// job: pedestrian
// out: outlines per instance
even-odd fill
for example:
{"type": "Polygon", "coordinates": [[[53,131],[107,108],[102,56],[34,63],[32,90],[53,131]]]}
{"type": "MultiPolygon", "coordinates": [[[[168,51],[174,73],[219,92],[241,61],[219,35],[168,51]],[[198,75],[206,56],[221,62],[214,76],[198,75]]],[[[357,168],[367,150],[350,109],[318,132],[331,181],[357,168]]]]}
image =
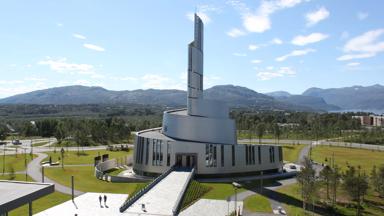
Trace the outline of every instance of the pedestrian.
{"type": "Polygon", "coordinates": [[[99,200],[100,206],[102,209],[102,197],[103,196],[99,195],[99,200]]]}
{"type": "Polygon", "coordinates": [[[106,204],[107,198],[107,197],[108,196],[104,195],[104,205],[107,206],[106,204]]]}

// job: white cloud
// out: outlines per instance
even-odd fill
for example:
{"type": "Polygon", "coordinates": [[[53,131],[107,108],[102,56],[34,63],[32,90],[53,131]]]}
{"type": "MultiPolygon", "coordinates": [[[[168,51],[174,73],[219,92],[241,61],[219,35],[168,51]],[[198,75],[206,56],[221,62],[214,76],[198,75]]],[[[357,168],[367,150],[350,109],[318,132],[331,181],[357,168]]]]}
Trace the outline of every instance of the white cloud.
{"type": "Polygon", "coordinates": [[[65,73],[73,75],[74,74],[87,75],[91,77],[92,78],[97,79],[104,78],[104,75],[102,75],[94,71],[96,70],[94,66],[89,64],[84,64],[72,63],[68,62],[66,58],[56,58],[46,57],[45,59],[38,62],[36,63],[40,65],[45,65],[49,66],[51,70],[57,72],[61,73],[65,73]]]}
{"type": "Polygon", "coordinates": [[[101,52],[105,51],[105,50],[104,48],[97,45],[92,44],[88,44],[86,43],[82,45],[85,47],[85,48],[101,52]]]}
{"type": "Polygon", "coordinates": [[[292,69],[289,67],[282,67],[278,68],[275,70],[273,70],[273,67],[269,67],[263,71],[257,72],[257,76],[259,80],[264,80],[262,81],[270,80],[274,78],[281,77],[289,76],[290,77],[294,77],[296,74],[296,72],[292,69]]]}
{"type": "Polygon", "coordinates": [[[227,35],[234,38],[242,36],[246,34],[245,32],[237,28],[235,28],[231,29],[231,30],[227,32],[227,35]]]}
{"type": "Polygon", "coordinates": [[[270,29],[271,27],[271,25],[270,20],[268,16],[264,16],[249,14],[243,16],[243,24],[246,30],[247,30],[250,32],[254,32],[261,33],[270,29]]]}
{"type": "Polygon", "coordinates": [[[262,61],[258,59],[255,59],[251,61],[251,63],[256,64],[258,64],[262,62],[262,61]]]}
{"type": "Polygon", "coordinates": [[[316,11],[313,11],[309,13],[307,13],[305,17],[307,22],[307,26],[312,26],[323,20],[324,20],[329,17],[330,13],[325,7],[322,7],[316,11]]]}
{"type": "Polygon", "coordinates": [[[140,79],[143,81],[142,85],[144,88],[148,88],[161,89],[167,88],[169,80],[171,80],[167,77],[162,75],[156,74],[146,74],[140,79]]]}
{"type": "Polygon", "coordinates": [[[358,36],[351,39],[345,44],[344,49],[345,52],[353,52],[351,51],[358,52],[364,52],[375,53],[384,51],[384,41],[377,41],[382,34],[384,34],[384,29],[378,29],[376,30],[368,31],[363,34],[358,36]]]}
{"type": "Polygon", "coordinates": [[[306,49],[302,50],[294,50],[290,53],[283,56],[281,56],[275,59],[277,61],[283,61],[290,57],[297,56],[301,56],[306,55],[312,52],[313,52],[317,51],[313,49],[306,49]]]}
{"type": "Polygon", "coordinates": [[[226,3],[232,6],[237,10],[240,11],[241,17],[242,17],[243,25],[247,31],[261,33],[271,29],[272,24],[270,18],[273,13],[279,10],[292,7],[302,2],[302,0],[280,0],[262,1],[258,8],[254,11],[249,8],[246,4],[240,1],[232,0],[226,3]]]}
{"type": "Polygon", "coordinates": [[[56,23],[57,28],[58,27],[62,27],[64,25],[61,23],[56,23]]]}
{"type": "Polygon", "coordinates": [[[328,35],[321,33],[312,33],[310,34],[305,36],[301,35],[299,35],[293,38],[291,42],[292,44],[300,46],[304,46],[308,44],[315,43],[323,40],[329,37],[328,36],[328,35]]]}
{"type": "Polygon", "coordinates": [[[92,85],[91,82],[90,82],[87,80],[76,80],[73,84],[77,85],[81,85],[88,86],[92,85]]]}
{"type": "Polygon", "coordinates": [[[347,66],[350,67],[355,67],[360,65],[360,63],[358,62],[350,62],[352,63],[348,63],[347,66]]]}
{"type": "Polygon", "coordinates": [[[384,41],[379,41],[380,35],[381,37],[384,33],[384,29],[375,29],[377,30],[372,30],[364,33],[349,40],[348,40],[344,46],[343,50],[346,54],[339,57],[337,60],[342,61],[350,60],[355,59],[368,58],[372,57],[381,52],[384,52],[384,41]]]}
{"type": "Polygon", "coordinates": [[[84,40],[87,38],[85,36],[80,34],[75,33],[71,35],[74,37],[80,39],[84,40]]]}
{"type": "Polygon", "coordinates": [[[248,47],[249,50],[253,51],[259,48],[259,46],[255,44],[250,44],[248,47]]]}
{"type": "Polygon", "coordinates": [[[54,59],[49,57],[45,57],[47,58],[38,62],[39,65],[46,65],[50,66],[50,69],[54,71],[61,72],[69,72],[73,71],[80,72],[88,72],[93,70],[94,68],[94,66],[89,64],[83,64],[69,63],[66,58],[62,58],[54,59]]]}
{"type": "Polygon", "coordinates": [[[357,14],[357,18],[360,20],[364,20],[370,15],[368,13],[364,12],[358,12],[357,14]]]}
{"type": "Polygon", "coordinates": [[[236,52],[232,54],[235,56],[241,57],[245,57],[248,55],[245,53],[240,53],[236,52]]]}
{"type": "Polygon", "coordinates": [[[359,59],[370,58],[376,55],[372,53],[363,53],[361,54],[349,54],[343,55],[337,58],[337,60],[342,61],[346,61],[355,59],[359,59]]]}
{"type": "Polygon", "coordinates": [[[272,39],[270,43],[272,44],[279,45],[283,44],[283,41],[282,40],[278,38],[273,38],[275,39],[272,39]]]}

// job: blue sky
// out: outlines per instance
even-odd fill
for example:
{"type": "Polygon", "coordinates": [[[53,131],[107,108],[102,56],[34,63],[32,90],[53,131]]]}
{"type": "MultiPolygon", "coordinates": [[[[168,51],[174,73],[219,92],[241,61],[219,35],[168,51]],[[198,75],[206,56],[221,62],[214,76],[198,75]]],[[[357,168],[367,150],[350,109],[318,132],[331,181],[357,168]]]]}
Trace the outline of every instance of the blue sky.
{"type": "Polygon", "coordinates": [[[109,1],[93,0],[44,0],[28,1],[12,0],[0,2],[0,98],[39,89],[78,84],[90,86],[100,86],[113,90],[160,88],[186,89],[187,45],[193,38],[193,22],[189,19],[196,9],[205,23],[205,66],[205,88],[220,84],[231,84],[244,86],[260,92],[283,90],[298,94],[310,87],[319,87],[324,88],[363,85],[384,84],[383,72],[384,68],[384,18],[382,12],[384,2],[377,0],[344,0],[289,0],[253,1],[218,0],[214,1],[171,0],[155,1],[143,0],[139,1],[113,0],[109,1]]]}

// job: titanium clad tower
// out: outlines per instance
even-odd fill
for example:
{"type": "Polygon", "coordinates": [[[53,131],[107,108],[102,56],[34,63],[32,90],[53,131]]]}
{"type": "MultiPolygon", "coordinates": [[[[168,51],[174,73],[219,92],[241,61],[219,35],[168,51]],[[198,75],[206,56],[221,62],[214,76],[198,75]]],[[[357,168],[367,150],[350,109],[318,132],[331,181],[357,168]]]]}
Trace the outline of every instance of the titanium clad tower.
{"type": "Polygon", "coordinates": [[[198,109],[198,105],[199,101],[203,98],[203,22],[195,13],[194,18],[194,41],[191,42],[188,47],[188,99],[187,103],[188,109],[188,115],[199,115],[198,109]]]}
{"type": "Polygon", "coordinates": [[[133,170],[136,174],[148,176],[155,176],[165,172],[173,166],[195,168],[196,174],[202,177],[228,177],[260,174],[260,171],[269,172],[276,172],[281,171],[283,160],[281,146],[267,145],[249,145],[237,143],[236,125],[234,120],[230,118],[228,106],[225,102],[203,98],[203,22],[195,13],[194,28],[194,39],[188,46],[188,79],[187,108],[164,111],[162,127],[136,132],[134,160],[133,170]]]}

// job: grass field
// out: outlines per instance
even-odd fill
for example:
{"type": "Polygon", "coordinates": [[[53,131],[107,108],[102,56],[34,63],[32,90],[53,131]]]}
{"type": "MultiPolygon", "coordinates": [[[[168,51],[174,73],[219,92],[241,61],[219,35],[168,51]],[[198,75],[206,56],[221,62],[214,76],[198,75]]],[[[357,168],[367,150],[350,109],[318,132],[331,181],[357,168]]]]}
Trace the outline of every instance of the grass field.
{"type": "Polygon", "coordinates": [[[244,208],[251,212],[255,212],[272,213],[272,209],[270,204],[268,198],[265,197],[259,194],[255,194],[246,198],[244,201],[244,208]]]}
{"type": "Polygon", "coordinates": [[[33,143],[32,145],[33,147],[37,147],[50,143],[48,142],[36,142],[38,143],[33,143]]]}
{"type": "Polygon", "coordinates": [[[347,164],[352,166],[356,166],[360,165],[362,169],[369,173],[374,165],[378,166],[379,165],[384,164],[384,152],[374,151],[362,149],[350,148],[339,147],[321,146],[316,146],[312,151],[312,159],[316,161],[321,163],[325,163],[325,157],[329,161],[333,154],[334,154],[335,163],[343,170],[347,169],[347,164]]]}
{"type": "Polygon", "coordinates": [[[189,185],[184,195],[181,206],[181,209],[184,209],[188,207],[198,200],[206,193],[210,190],[211,190],[211,188],[198,182],[194,180],[192,180],[189,185]]]}
{"type": "MultiPolygon", "coordinates": [[[[284,207],[287,211],[287,215],[305,215],[301,205],[302,200],[301,198],[300,189],[298,184],[294,184],[292,185],[285,186],[277,190],[278,192],[293,198],[299,201],[300,206],[297,206],[284,204],[284,207]]],[[[384,199],[377,197],[379,196],[371,191],[373,190],[368,190],[368,194],[364,198],[364,203],[363,205],[364,211],[363,215],[372,215],[379,216],[384,215],[384,210],[378,206],[384,206],[384,199]]],[[[352,207],[348,207],[347,202],[351,202],[346,192],[339,187],[337,194],[338,204],[336,207],[336,212],[340,215],[352,216],[356,215],[356,209],[352,207]]],[[[321,184],[317,199],[322,200],[321,204],[318,203],[318,205],[323,205],[326,196],[325,193],[325,186],[321,184]]]]}
{"type": "MultiPolygon", "coordinates": [[[[97,155],[109,154],[109,158],[111,159],[113,158],[117,158],[129,155],[133,153],[133,149],[128,152],[124,151],[114,151],[100,150],[84,151],[84,152],[80,150],[80,155],[78,155],[77,151],[69,151],[65,152],[64,163],[66,165],[88,164],[93,164],[94,162],[94,157],[99,156],[97,155]]],[[[48,160],[51,155],[52,158],[52,162],[54,162],[58,161],[58,158],[61,157],[60,149],[57,149],[56,153],[54,152],[47,152],[48,156],[45,160],[48,160]]]]}
{"type": "MultiPolygon", "coordinates": [[[[233,185],[230,183],[202,183],[203,186],[207,186],[211,188],[211,190],[210,190],[202,196],[202,198],[211,199],[224,200],[235,193],[233,185]]],[[[241,192],[245,190],[246,189],[241,188],[237,190],[237,192],[241,192]]]]}
{"type": "MultiPolygon", "coordinates": [[[[32,203],[33,211],[34,214],[54,206],[64,202],[70,199],[71,197],[70,195],[62,194],[64,193],[55,192],[53,193],[48,195],[41,198],[37,200],[32,203]]],[[[28,215],[28,205],[24,205],[8,213],[9,216],[13,216],[28,215]]],[[[17,177],[13,180],[20,181],[25,181],[25,175],[18,174],[14,176],[17,177]]],[[[1,176],[0,174],[0,179],[4,180],[8,180],[7,176],[1,176]]],[[[33,181],[30,179],[28,179],[28,181],[33,181]]]]}
{"type": "Polygon", "coordinates": [[[298,160],[299,155],[301,151],[306,145],[300,144],[301,145],[297,145],[285,144],[286,145],[282,145],[283,149],[283,159],[284,161],[295,162],[298,160]]]}
{"type": "Polygon", "coordinates": [[[130,194],[135,191],[136,187],[140,185],[146,183],[112,183],[104,181],[97,179],[94,175],[94,166],[86,166],[82,167],[66,167],[64,170],[59,167],[55,168],[45,168],[45,175],[51,179],[59,183],[70,187],[71,182],[70,181],[70,176],[74,175],[75,183],[75,189],[80,191],[89,192],[106,192],[113,193],[130,194]]]}
{"type": "MultiPolygon", "coordinates": [[[[31,160],[31,156],[28,152],[27,154],[21,153],[19,152],[16,158],[16,155],[6,155],[5,158],[5,172],[10,172],[12,166],[15,172],[25,170],[25,158],[27,159],[27,163],[29,163],[31,160]]],[[[3,164],[4,166],[3,159],[3,155],[1,155],[0,158],[0,173],[2,173],[3,169],[3,164]]],[[[34,157],[36,157],[35,155],[34,157]]]]}

